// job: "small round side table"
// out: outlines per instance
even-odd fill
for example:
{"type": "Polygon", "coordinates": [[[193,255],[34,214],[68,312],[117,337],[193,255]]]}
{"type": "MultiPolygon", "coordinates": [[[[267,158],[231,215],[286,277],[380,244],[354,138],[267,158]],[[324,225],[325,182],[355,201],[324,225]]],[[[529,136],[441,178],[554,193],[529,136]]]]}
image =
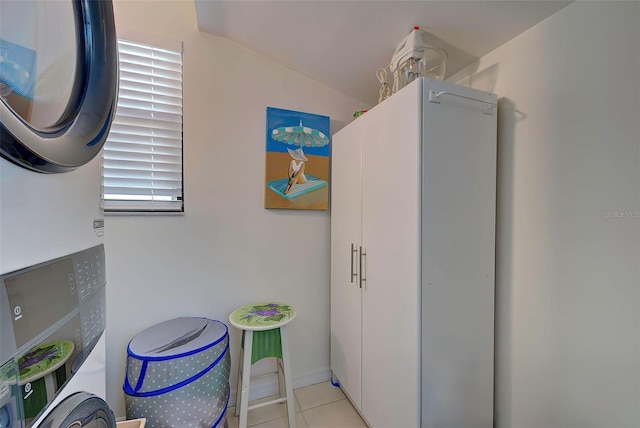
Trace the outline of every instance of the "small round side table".
{"type": "Polygon", "coordinates": [[[296,314],[295,309],[290,305],[279,302],[263,302],[243,306],[233,311],[229,317],[230,324],[243,332],[241,351],[241,366],[238,376],[236,399],[235,415],[239,417],[239,428],[246,428],[248,411],[273,404],[282,403],[287,403],[289,427],[295,428],[295,412],[287,332],[287,324],[295,318],[296,314]],[[279,398],[251,406],[248,405],[251,366],[258,361],[267,357],[274,357],[278,359],[279,398]],[[284,395],[281,386],[281,374],[284,378],[284,395]]]}

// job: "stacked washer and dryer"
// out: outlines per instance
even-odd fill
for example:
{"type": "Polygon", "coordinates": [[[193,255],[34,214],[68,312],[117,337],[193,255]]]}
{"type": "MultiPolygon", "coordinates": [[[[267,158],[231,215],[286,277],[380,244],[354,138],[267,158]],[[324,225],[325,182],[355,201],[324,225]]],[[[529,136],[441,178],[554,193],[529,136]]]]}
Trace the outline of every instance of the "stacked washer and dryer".
{"type": "Polygon", "coordinates": [[[20,427],[37,426],[57,428],[71,425],[62,423],[65,419],[84,420],[89,416],[110,420],[114,418],[103,400],[97,400],[93,395],[105,398],[105,341],[103,333],[105,329],[105,277],[104,250],[102,244],[92,248],[2,275],[0,293],[1,354],[0,381],[3,406],[0,426],[20,427]],[[83,391],[73,399],[75,406],[69,406],[68,397],[83,391]],[[66,403],[57,410],[51,411],[60,403],[66,403]],[[86,410],[78,409],[78,404],[86,410]]]}
{"type": "Polygon", "coordinates": [[[106,293],[105,254],[103,244],[103,214],[100,208],[100,152],[115,112],[117,88],[117,46],[111,1],[70,1],[64,2],[0,2],[0,25],[0,162],[0,428],[63,427],[115,427],[115,419],[105,401],[105,309],[106,293]],[[69,70],[60,69],[71,64],[69,70]]]}

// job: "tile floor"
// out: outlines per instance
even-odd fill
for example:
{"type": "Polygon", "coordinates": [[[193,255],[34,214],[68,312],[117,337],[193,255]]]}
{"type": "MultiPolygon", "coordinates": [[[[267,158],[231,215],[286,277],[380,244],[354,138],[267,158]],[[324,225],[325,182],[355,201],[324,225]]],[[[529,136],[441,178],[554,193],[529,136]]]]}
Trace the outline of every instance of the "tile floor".
{"type": "MultiPolygon", "coordinates": [[[[365,423],[339,388],[333,388],[328,381],[294,390],[296,415],[296,428],[318,428],[322,427],[333,428],[367,428],[365,423]]],[[[286,404],[276,404],[249,411],[248,416],[248,426],[258,428],[283,428],[288,427],[288,421],[286,409],[286,404]]],[[[228,409],[228,418],[229,428],[238,428],[238,419],[234,416],[235,408],[228,409]]],[[[262,400],[267,400],[275,398],[273,395],[262,400]]],[[[250,403],[257,403],[261,400],[250,403]]]]}

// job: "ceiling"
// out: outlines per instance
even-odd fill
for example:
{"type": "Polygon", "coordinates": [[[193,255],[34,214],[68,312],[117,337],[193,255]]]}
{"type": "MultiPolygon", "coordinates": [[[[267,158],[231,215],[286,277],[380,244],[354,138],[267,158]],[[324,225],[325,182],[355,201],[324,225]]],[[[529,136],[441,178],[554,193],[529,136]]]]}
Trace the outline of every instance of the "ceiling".
{"type": "Polygon", "coordinates": [[[375,75],[377,69],[388,65],[397,46],[414,27],[418,26],[427,32],[425,40],[428,44],[444,48],[448,54],[446,77],[453,74],[567,5],[570,1],[517,0],[513,1],[461,0],[433,1],[342,1],[322,0],[300,1],[228,1],[194,0],[199,30],[232,40],[330,87],[369,105],[377,104],[380,83],[375,75]]]}

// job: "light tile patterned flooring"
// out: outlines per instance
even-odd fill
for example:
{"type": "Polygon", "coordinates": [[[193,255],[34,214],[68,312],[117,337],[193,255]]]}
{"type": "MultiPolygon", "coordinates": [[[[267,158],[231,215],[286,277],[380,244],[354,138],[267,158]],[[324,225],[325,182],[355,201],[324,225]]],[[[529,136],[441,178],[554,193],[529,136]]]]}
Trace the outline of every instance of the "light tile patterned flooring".
{"type": "MultiPolygon", "coordinates": [[[[322,427],[333,428],[367,428],[365,423],[339,388],[333,388],[328,381],[294,390],[296,417],[296,428],[318,428],[322,427]]],[[[258,428],[288,428],[288,421],[286,409],[286,404],[276,404],[249,411],[248,416],[248,426],[258,428]]],[[[235,408],[228,408],[228,418],[229,428],[238,428],[238,419],[234,416],[235,408]]],[[[275,398],[274,396],[262,399],[267,400],[275,398]]],[[[255,404],[263,400],[259,400],[250,404],[255,404]]]]}

